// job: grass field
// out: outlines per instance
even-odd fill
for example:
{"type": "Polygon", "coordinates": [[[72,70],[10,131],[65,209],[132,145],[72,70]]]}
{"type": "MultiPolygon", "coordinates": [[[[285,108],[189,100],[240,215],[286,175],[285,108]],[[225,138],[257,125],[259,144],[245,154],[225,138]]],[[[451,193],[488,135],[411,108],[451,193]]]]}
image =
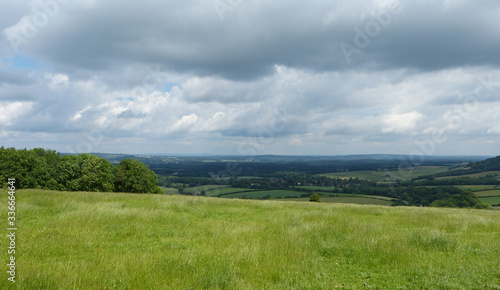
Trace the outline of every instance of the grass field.
{"type": "Polygon", "coordinates": [[[166,187],[161,187],[162,191],[163,189],[164,194],[179,194],[179,193],[178,189],[174,188],[166,187]]]}
{"type": "Polygon", "coordinates": [[[279,197],[284,198],[288,196],[297,197],[301,196],[302,195],[306,193],[302,192],[287,190],[269,190],[267,191],[263,191],[245,192],[241,192],[233,194],[226,195],[223,197],[228,198],[240,198],[244,197],[250,199],[257,199],[264,198],[268,196],[275,198],[279,197]]]}
{"type": "Polygon", "coordinates": [[[294,186],[294,188],[310,190],[315,191],[330,192],[334,192],[339,190],[339,188],[332,187],[320,186],[294,186]]]}
{"type": "MultiPolygon", "coordinates": [[[[464,175],[456,176],[451,176],[441,177],[435,178],[439,180],[442,179],[450,179],[462,177],[466,177],[477,178],[489,176],[500,176],[500,171],[487,171],[489,172],[485,172],[473,174],[464,175]]],[[[499,179],[500,179],[500,178],[496,178],[499,179]]]]}
{"type": "Polygon", "coordinates": [[[206,191],[206,196],[213,196],[224,195],[241,192],[251,192],[256,190],[245,188],[240,188],[226,187],[224,188],[220,188],[212,189],[208,191],[206,191]]]}
{"type": "Polygon", "coordinates": [[[202,191],[204,191],[206,192],[211,190],[229,187],[229,185],[205,185],[203,186],[191,187],[184,189],[185,194],[186,193],[189,193],[193,195],[200,195],[202,191]]]}
{"type": "Polygon", "coordinates": [[[420,176],[434,174],[447,171],[449,167],[445,166],[423,166],[421,167],[417,167],[413,170],[409,170],[405,169],[393,171],[357,171],[341,172],[321,174],[319,175],[334,178],[357,178],[366,180],[375,181],[381,182],[394,181],[398,179],[403,180],[410,180],[413,178],[420,176]]]}
{"type": "Polygon", "coordinates": [[[500,196],[497,196],[493,197],[481,197],[480,200],[485,203],[488,203],[492,205],[500,205],[500,196]]]}
{"type": "MultiPolygon", "coordinates": [[[[338,197],[321,197],[320,199],[321,203],[334,203],[347,204],[370,205],[375,205],[388,206],[392,204],[391,200],[383,199],[379,199],[375,197],[349,196],[351,197],[343,196],[338,197]]],[[[310,198],[296,198],[292,199],[284,199],[284,201],[295,201],[308,202],[310,198]]]]}
{"type": "Polygon", "coordinates": [[[483,191],[473,192],[479,197],[489,197],[500,196],[500,190],[485,190],[487,191],[483,191]]]}
{"type": "Polygon", "coordinates": [[[496,189],[500,189],[500,186],[498,185],[458,185],[460,186],[455,186],[457,187],[465,190],[469,190],[473,192],[482,191],[484,191],[496,189]]]}
{"type": "MultiPolygon", "coordinates": [[[[500,211],[346,205],[320,203],[237,200],[169,195],[142,195],[111,193],[78,193],[31,190],[18,190],[17,195],[17,236],[16,261],[17,280],[14,286],[7,279],[7,272],[3,271],[4,278],[0,280],[0,289],[317,289],[348,288],[405,289],[500,289],[500,211]]],[[[8,242],[5,236],[2,243],[5,262],[9,259],[6,252],[8,242]]],[[[0,215],[7,218],[7,206],[2,206],[0,215]]],[[[0,199],[7,205],[7,193],[0,199]]]]}

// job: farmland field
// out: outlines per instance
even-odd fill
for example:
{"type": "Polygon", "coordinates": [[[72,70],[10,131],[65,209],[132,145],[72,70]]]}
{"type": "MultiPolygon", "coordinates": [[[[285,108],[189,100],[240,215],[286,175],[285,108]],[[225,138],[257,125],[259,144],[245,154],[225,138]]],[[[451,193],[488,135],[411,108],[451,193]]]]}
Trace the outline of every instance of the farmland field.
{"type": "Polygon", "coordinates": [[[334,178],[356,178],[374,181],[394,181],[398,179],[405,180],[409,180],[416,177],[424,175],[428,175],[448,171],[449,167],[445,166],[423,166],[421,167],[417,167],[413,170],[409,170],[405,169],[392,171],[357,171],[341,172],[321,174],[319,175],[334,178]]]}
{"type": "Polygon", "coordinates": [[[164,194],[179,194],[179,193],[178,189],[174,188],[166,187],[161,187],[162,191],[163,189],[164,194]]]}
{"type": "Polygon", "coordinates": [[[264,198],[268,196],[275,198],[279,197],[284,198],[288,196],[291,196],[298,197],[306,193],[302,192],[287,190],[270,190],[268,191],[262,191],[246,192],[242,192],[223,196],[229,198],[240,198],[244,197],[250,199],[255,199],[264,198]]]}
{"type": "Polygon", "coordinates": [[[475,192],[476,196],[481,197],[489,197],[500,196],[500,190],[490,190],[486,191],[481,191],[475,192]]]}
{"type": "Polygon", "coordinates": [[[228,185],[203,185],[205,186],[190,187],[185,189],[184,191],[185,193],[189,193],[193,195],[200,195],[203,191],[207,192],[206,191],[217,189],[229,187],[228,185]]]}
{"type": "Polygon", "coordinates": [[[250,192],[255,191],[254,189],[242,188],[225,187],[223,188],[217,188],[206,191],[206,196],[211,196],[224,195],[241,192],[250,192]]]}
{"type": "Polygon", "coordinates": [[[435,178],[439,180],[442,179],[450,179],[462,177],[466,177],[477,178],[489,176],[500,176],[500,171],[487,171],[489,172],[484,172],[473,174],[464,175],[456,176],[451,176],[441,177],[435,178]]]}
{"type": "Polygon", "coordinates": [[[160,188],[162,189],[164,194],[179,194],[179,190],[176,188],[171,187],[167,187],[161,186],[160,188]]]}
{"type": "Polygon", "coordinates": [[[485,203],[488,203],[492,205],[500,205],[500,196],[497,196],[493,197],[481,197],[480,200],[485,203]]]}
{"type": "Polygon", "coordinates": [[[319,186],[294,186],[294,188],[310,190],[316,191],[333,192],[337,191],[340,189],[338,188],[333,187],[319,186]]]}
{"type": "Polygon", "coordinates": [[[490,190],[500,188],[500,186],[498,185],[458,185],[460,186],[455,186],[457,187],[465,190],[469,190],[473,192],[490,190]]]}
{"type": "MultiPolygon", "coordinates": [[[[300,202],[234,200],[172,195],[146,195],[113,193],[62,192],[35,190],[20,190],[16,193],[19,241],[16,256],[17,279],[15,286],[5,278],[0,280],[0,289],[167,289],[329,289],[336,288],[359,289],[500,289],[500,212],[484,210],[402,207],[391,207],[300,202]]],[[[0,216],[7,216],[7,206],[0,207],[0,216]]],[[[7,205],[7,193],[0,199],[7,205]]]]}
{"type": "MultiPolygon", "coordinates": [[[[321,197],[320,200],[323,203],[333,203],[348,204],[371,205],[375,205],[388,206],[392,204],[391,200],[381,198],[381,199],[374,197],[350,196],[341,196],[339,197],[321,197]]],[[[283,199],[283,201],[295,201],[308,202],[310,198],[292,198],[288,199],[283,199]]]]}

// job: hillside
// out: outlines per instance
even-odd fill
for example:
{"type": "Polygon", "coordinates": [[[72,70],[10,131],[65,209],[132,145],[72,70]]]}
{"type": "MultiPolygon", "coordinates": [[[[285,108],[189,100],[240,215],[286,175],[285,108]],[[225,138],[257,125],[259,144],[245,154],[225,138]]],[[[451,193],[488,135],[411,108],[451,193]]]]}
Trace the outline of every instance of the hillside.
{"type": "Polygon", "coordinates": [[[447,172],[439,173],[434,175],[435,177],[458,176],[462,176],[474,174],[491,172],[500,171],[500,156],[495,157],[487,159],[482,161],[474,162],[469,163],[466,167],[462,168],[458,168],[447,172]]]}
{"type": "Polygon", "coordinates": [[[472,163],[470,166],[472,170],[491,171],[499,171],[500,169],[500,156],[496,156],[498,157],[488,159],[483,161],[472,163]]]}
{"type": "MultiPolygon", "coordinates": [[[[329,289],[337,287],[394,289],[399,287],[408,288],[500,288],[500,250],[497,245],[500,238],[500,212],[475,210],[319,204],[292,202],[233,200],[201,197],[146,195],[110,193],[63,192],[20,189],[17,193],[17,224],[20,241],[16,259],[18,263],[18,287],[26,289],[102,289],[106,288],[137,289],[147,287],[153,289],[268,289],[329,289]]],[[[7,279],[1,279],[0,288],[7,289],[7,279]]],[[[1,215],[7,217],[7,206],[1,208],[1,215]]],[[[7,203],[7,195],[3,195],[3,203],[7,203]]]]}

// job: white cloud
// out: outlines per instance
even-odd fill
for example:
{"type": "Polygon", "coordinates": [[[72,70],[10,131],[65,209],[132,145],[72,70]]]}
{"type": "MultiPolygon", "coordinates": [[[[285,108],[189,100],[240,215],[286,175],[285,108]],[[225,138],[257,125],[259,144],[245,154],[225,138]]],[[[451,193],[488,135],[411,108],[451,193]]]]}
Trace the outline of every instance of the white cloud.
{"type": "Polygon", "coordinates": [[[329,1],[250,1],[227,13],[222,23],[210,3],[197,0],[161,2],[150,5],[135,1],[73,1],[61,7],[59,12],[26,43],[22,44],[20,55],[16,58],[6,34],[22,33],[28,16],[32,13],[25,0],[6,3],[0,14],[0,28],[4,37],[0,42],[0,122],[3,134],[8,131],[11,137],[5,143],[20,147],[36,143],[34,136],[45,136],[39,142],[60,141],[46,144],[61,150],[87,131],[100,130],[107,138],[92,149],[114,151],[119,145],[122,152],[196,152],[208,148],[215,153],[238,152],[238,146],[271,129],[273,141],[259,149],[259,153],[315,154],[370,153],[410,153],[415,140],[443,133],[448,138],[435,151],[451,154],[460,140],[468,139],[466,151],[472,154],[495,154],[498,150],[493,144],[499,132],[500,84],[500,3],[493,1],[401,1],[404,11],[392,17],[390,23],[347,63],[339,49],[341,42],[353,43],[356,32],[394,1],[389,0],[329,1]],[[277,124],[275,111],[282,111],[281,122],[277,124]]]}
{"type": "Polygon", "coordinates": [[[23,116],[30,113],[33,107],[33,103],[29,102],[11,102],[7,103],[3,102],[0,102],[0,124],[5,127],[9,126],[22,119],[23,116]]]}
{"type": "Polygon", "coordinates": [[[67,75],[63,74],[46,74],[46,77],[48,82],[48,86],[53,90],[58,88],[59,87],[65,87],[69,86],[69,78],[67,75]]]}
{"type": "Polygon", "coordinates": [[[424,117],[421,113],[414,111],[409,113],[397,114],[389,114],[381,116],[383,123],[382,133],[404,133],[409,131],[415,129],[418,121],[424,117]]]}
{"type": "Polygon", "coordinates": [[[182,116],[181,119],[176,122],[172,125],[166,129],[166,133],[169,133],[181,131],[186,132],[190,130],[196,123],[199,119],[199,117],[194,113],[193,113],[189,115],[182,116]]]}

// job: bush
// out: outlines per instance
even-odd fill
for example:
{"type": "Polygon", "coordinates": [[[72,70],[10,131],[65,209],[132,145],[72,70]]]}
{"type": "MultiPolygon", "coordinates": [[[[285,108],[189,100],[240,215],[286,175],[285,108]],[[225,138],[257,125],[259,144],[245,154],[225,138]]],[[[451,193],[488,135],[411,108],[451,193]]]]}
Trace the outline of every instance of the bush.
{"type": "Polygon", "coordinates": [[[492,206],[490,204],[484,203],[480,203],[476,204],[473,208],[476,209],[492,209],[492,206]]]}
{"type": "Polygon", "coordinates": [[[156,174],[148,168],[148,166],[138,160],[124,159],[117,165],[116,170],[115,191],[121,192],[140,193],[162,193],[162,190],[158,186],[158,179],[156,174]]]}
{"type": "Polygon", "coordinates": [[[317,193],[313,193],[310,197],[309,202],[320,202],[320,198],[318,194],[317,193]]]}

